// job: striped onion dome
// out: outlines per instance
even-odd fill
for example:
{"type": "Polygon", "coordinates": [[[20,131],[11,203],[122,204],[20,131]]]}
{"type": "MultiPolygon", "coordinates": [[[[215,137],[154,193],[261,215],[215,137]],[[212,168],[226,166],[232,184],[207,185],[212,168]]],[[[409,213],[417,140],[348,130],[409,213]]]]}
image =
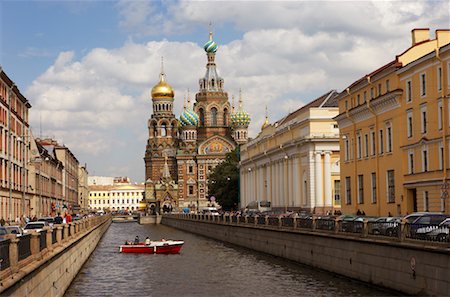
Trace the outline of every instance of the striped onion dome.
{"type": "Polygon", "coordinates": [[[218,46],[212,39],[212,32],[210,32],[210,37],[209,41],[205,43],[204,47],[203,47],[206,52],[209,53],[215,53],[217,51],[218,47],[218,46]]]}
{"type": "Polygon", "coordinates": [[[181,115],[180,118],[180,122],[182,126],[189,126],[187,125],[197,126],[199,122],[199,118],[197,114],[191,109],[185,109],[181,115]]]}

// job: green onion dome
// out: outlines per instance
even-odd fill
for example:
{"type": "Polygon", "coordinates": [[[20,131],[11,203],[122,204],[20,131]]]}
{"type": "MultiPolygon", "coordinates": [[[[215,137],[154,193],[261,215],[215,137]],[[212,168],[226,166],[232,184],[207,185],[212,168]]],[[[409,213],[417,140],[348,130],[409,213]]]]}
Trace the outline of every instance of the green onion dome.
{"type": "Polygon", "coordinates": [[[215,53],[217,50],[218,49],[218,45],[212,40],[212,34],[210,31],[210,39],[209,41],[205,43],[204,47],[203,47],[206,52],[209,53],[215,53]]]}
{"type": "Polygon", "coordinates": [[[185,108],[183,112],[180,116],[180,123],[182,127],[191,125],[192,126],[197,126],[199,122],[199,117],[196,112],[191,109],[185,108]]]}

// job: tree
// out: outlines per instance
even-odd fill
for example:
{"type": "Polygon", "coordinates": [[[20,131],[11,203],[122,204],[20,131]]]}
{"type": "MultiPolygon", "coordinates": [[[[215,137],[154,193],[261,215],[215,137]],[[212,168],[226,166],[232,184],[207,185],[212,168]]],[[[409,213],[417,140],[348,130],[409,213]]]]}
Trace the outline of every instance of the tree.
{"type": "Polygon", "coordinates": [[[238,165],[239,161],[238,152],[238,148],[229,153],[227,153],[225,160],[217,166],[215,168],[209,177],[208,186],[210,196],[214,196],[223,209],[226,210],[237,209],[238,205],[239,185],[239,172],[238,165]]]}

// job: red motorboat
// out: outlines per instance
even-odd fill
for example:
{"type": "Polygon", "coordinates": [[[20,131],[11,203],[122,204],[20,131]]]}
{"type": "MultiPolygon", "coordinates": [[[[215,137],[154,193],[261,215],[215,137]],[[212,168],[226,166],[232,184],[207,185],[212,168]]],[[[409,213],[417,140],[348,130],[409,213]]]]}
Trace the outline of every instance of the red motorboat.
{"type": "Polygon", "coordinates": [[[136,253],[159,254],[174,254],[179,253],[185,241],[177,240],[164,240],[162,241],[152,241],[148,246],[144,243],[134,244],[135,243],[130,244],[120,245],[119,251],[123,253],[136,253]]]}

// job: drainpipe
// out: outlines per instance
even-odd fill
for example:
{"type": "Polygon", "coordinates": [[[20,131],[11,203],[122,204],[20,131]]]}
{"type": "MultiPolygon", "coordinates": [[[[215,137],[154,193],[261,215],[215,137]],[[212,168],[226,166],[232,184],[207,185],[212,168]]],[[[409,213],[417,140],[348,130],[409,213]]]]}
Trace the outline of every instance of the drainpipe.
{"type": "MultiPolygon", "coordinates": [[[[442,124],[442,131],[443,153],[442,159],[443,165],[443,185],[446,185],[447,177],[447,152],[448,150],[446,142],[447,129],[447,125],[446,121],[445,112],[447,109],[447,103],[445,91],[446,90],[444,76],[444,62],[440,56],[439,52],[439,48],[436,48],[436,58],[440,61],[441,65],[441,87],[442,109],[442,118],[441,116],[442,124]]],[[[447,197],[442,196],[441,206],[441,211],[445,214],[446,206],[446,201],[447,197]]],[[[441,190],[446,193],[447,188],[441,190]]]]}
{"type": "MultiPolygon", "coordinates": [[[[375,119],[375,146],[376,152],[375,150],[376,166],[376,179],[377,211],[377,215],[380,216],[381,214],[381,202],[379,193],[380,189],[379,182],[380,177],[379,174],[379,143],[377,139],[378,127],[378,116],[374,110],[373,109],[370,103],[371,98],[369,98],[366,102],[367,107],[372,114],[374,115],[375,119]]],[[[371,85],[372,87],[371,77],[367,75],[367,81],[370,87],[371,85]]]]}

